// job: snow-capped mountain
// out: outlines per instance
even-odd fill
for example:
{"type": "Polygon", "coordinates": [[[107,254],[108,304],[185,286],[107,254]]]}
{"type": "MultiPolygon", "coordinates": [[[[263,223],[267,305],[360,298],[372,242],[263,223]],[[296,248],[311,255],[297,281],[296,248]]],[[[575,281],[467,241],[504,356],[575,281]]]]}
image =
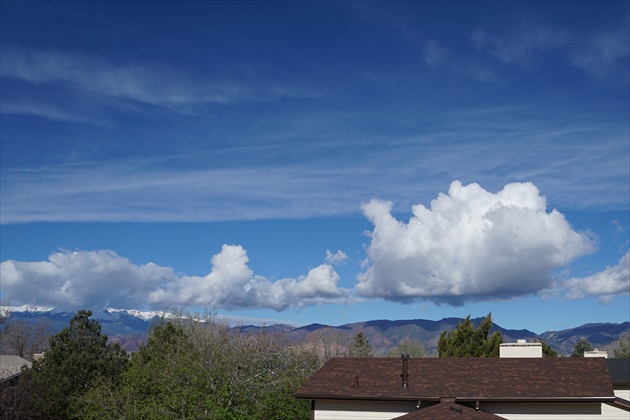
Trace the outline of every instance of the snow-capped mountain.
{"type": "Polygon", "coordinates": [[[131,309],[125,309],[105,308],[103,312],[112,314],[116,314],[125,313],[129,315],[140,319],[145,321],[149,321],[157,317],[169,318],[173,318],[176,316],[168,312],[160,311],[143,311],[131,309]]]}
{"type": "MultiPolygon", "coordinates": [[[[381,320],[369,321],[332,327],[327,325],[313,324],[299,327],[290,325],[269,323],[262,327],[241,323],[237,325],[241,332],[259,332],[263,330],[281,334],[290,340],[297,340],[322,328],[333,328],[354,334],[362,331],[366,332],[373,346],[384,351],[404,334],[423,342],[430,348],[434,348],[441,332],[455,327],[463,319],[457,318],[446,318],[437,321],[427,320],[381,320]]],[[[594,347],[601,347],[630,332],[630,321],[618,324],[608,323],[588,324],[578,327],[560,331],[550,331],[538,334],[528,330],[515,330],[505,329],[494,323],[494,328],[501,331],[506,342],[535,338],[544,340],[561,354],[569,354],[574,345],[581,337],[586,337],[594,347]]],[[[131,344],[125,343],[127,350],[136,349],[153,323],[157,323],[163,318],[173,318],[180,315],[157,311],[145,311],[126,309],[108,308],[94,311],[92,317],[101,323],[102,332],[118,340],[134,340],[131,344]]],[[[11,319],[37,323],[40,318],[49,324],[51,334],[55,334],[68,326],[69,321],[76,315],[76,311],[59,311],[49,307],[24,306],[16,307],[0,307],[0,311],[11,308],[11,319]]],[[[481,322],[481,318],[471,320],[477,325],[481,322]]]]}
{"type": "Polygon", "coordinates": [[[28,312],[32,313],[45,312],[50,312],[54,310],[54,307],[49,306],[27,305],[23,305],[21,306],[0,306],[0,310],[6,311],[7,310],[13,313],[16,312],[28,312]]]}
{"type": "MultiPolygon", "coordinates": [[[[132,309],[126,309],[106,308],[101,311],[93,311],[93,316],[98,319],[98,314],[110,315],[114,317],[119,316],[122,314],[126,314],[140,319],[144,321],[148,321],[156,317],[172,318],[175,315],[162,311],[143,311],[132,309]]],[[[35,315],[39,313],[62,313],[67,311],[59,310],[55,310],[55,308],[50,306],[26,305],[20,306],[0,306],[0,309],[9,311],[14,314],[21,313],[30,313],[35,315]]]]}
{"type": "MultiPolygon", "coordinates": [[[[122,334],[126,335],[133,334],[145,334],[153,321],[156,322],[163,317],[168,318],[175,316],[171,314],[157,311],[147,311],[107,308],[102,310],[93,310],[92,318],[96,320],[101,324],[102,332],[110,336],[118,335],[122,334]]],[[[19,307],[5,306],[0,309],[5,311],[9,309],[11,313],[11,319],[33,322],[39,319],[44,319],[49,323],[51,332],[55,333],[68,326],[68,322],[76,313],[76,311],[57,310],[51,307],[47,307],[30,305],[24,305],[19,307]]]]}

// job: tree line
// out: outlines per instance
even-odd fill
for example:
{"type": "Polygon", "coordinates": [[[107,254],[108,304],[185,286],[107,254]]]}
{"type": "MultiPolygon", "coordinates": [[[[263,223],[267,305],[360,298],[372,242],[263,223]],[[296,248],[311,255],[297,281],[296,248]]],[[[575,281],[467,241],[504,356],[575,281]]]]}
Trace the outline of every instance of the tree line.
{"type": "Polygon", "coordinates": [[[52,337],[43,359],[34,362],[32,368],[24,370],[17,385],[2,391],[0,401],[5,418],[62,419],[162,419],[166,418],[275,419],[289,419],[310,418],[310,406],[308,401],[297,400],[291,396],[319,367],[319,356],[307,349],[290,346],[270,334],[241,334],[210,316],[192,322],[180,317],[163,321],[152,327],[145,343],[130,356],[116,343],[108,343],[99,323],[91,318],[92,312],[80,310],[70,322],[69,326],[52,337]]]}
{"type": "MultiPolygon", "coordinates": [[[[92,317],[91,311],[81,310],[69,321],[68,327],[49,338],[44,358],[33,362],[32,368],[23,370],[16,385],[0,388],[0,417],[8,419],[137,419],[191,418],[232,419],[310,419],[310,402],[293,398],[294,392],[331,357],[372,357],[375,353],[363,331],[351,338],[334,329],[323,330],[296,343],[287,343],[280,336],[264,332],[244,333],[208,313],[196,318],[188,314],[177,314],[175,318],[163,319],[149,330],[147,339],[136,352],[129,354],[117,343],[108,342],[108,336],[102,333],[100,323],[92,317]]],[[[390,356],[399,356],[402,351],[420,357],[427,355],[422,344],[406,338],[390,351],[390,356]]],[[[15,334],[22,323],[6,323],[1,339],[7,344],[15,334]]],[[[29,344],[28,350],[37,348],[29,344]]]]}
{"type": "MultiPolygon", "coordinates": [[[[9,419],[114,419],[212,418],[223,419],[310,419],[310,402],[293,398],[293,393],[331,357],[373,357],[374,352],[366,335],[361,331],[349,341],[347,336],[335,329],[324,329],[297,343],[287,343],[279,336],[262,332],[245,334],[208,314],[196,318],[182,314],[172,319],[163,319],[151,328],[147,339],[138,350],[130,355],[116,343],[110,343],[90,311],[80,310],[70,321],[68,327],[50,338],[44,358],[23,371],[17,384],[0,390],[1,417],[9,419]]],[[[438,357],[498,357],[502,337],[500,331],[491,332],[493,319],[490,313],[476,328],[469,316],[452,330],[442,332],[438,344],[438,357]]],[[[400,340],[386,355],[393,358],[407,353],[412,357],[429,357],[423,344],[407,337],[400,340]]],[[[615,357],[630,357],[630,340],[622,340],[615,357]]],[[[573,356],[581,356],[593,347],[584,339],[577,343],[573,356]]],[[[543,357],[557,357],[557,353],[543,342],[543,357]]],[[[6,327],[2,339],[6,338],[6,327]]]]}

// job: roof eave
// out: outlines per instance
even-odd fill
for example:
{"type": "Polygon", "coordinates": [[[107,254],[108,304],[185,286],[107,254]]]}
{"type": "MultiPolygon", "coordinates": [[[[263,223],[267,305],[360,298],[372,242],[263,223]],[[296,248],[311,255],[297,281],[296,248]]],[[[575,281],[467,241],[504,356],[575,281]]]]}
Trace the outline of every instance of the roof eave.
{"type": "Polygon", "coordinates": [[[21,372],[19,372],[17,373],[0,379],[0,383],[8,382],[9,381],[13,380],[17,378],[21,375],[21,372]]]}
{"type": "MultiPolygon", "coordinates": [[[[615,402],[615,396],[603,397],[604,396],[581,397],[480,397],[466,396],[464,397],[454,397],[456,402],[581,402],[579,403],[589,402],[610,403],[615,402]]],[[[368,400],[375,401],[407,401],[414,402],[419,400],[427,402],[439,402],[442,397],[430,396],[379,396],[345,395],[317,394],[294,394],[294,397],[301,399],[307,399],[314,400],[318,399],[339,400],[359,400],[364,401],[368,400]]]]}
{"type": "Polygon", "coordinates": [[[340,400],[359,400],[364,401],[368,400],[377,401],[405,401],[416,402],[419,400],[430,402],[439,402],[441,397],[430,396],[432,397],[404,396],[376,396],[354,395],[342,395],[320,394],[294,394],[294,397],[300,399],[309,399],[313,400],[317,399],[340,400]]]}
{"type": "Polygon", "coordinates": [[[551,397],[474,397],[470,396],[464,397],[456,397],[455,402],[477,402],[475,401],[484,402],[595,402],[606,403],[615,401],[615,395],[612,396],[601,396],[579,397],[557,397],[559,396],[551,397]]]}

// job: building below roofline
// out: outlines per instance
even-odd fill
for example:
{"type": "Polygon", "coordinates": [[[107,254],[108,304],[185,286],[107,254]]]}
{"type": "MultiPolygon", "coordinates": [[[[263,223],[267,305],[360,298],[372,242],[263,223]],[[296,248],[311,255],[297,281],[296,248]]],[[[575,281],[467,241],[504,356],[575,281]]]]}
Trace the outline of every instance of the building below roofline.
{"type": "Polygon", "coordinates": [[[312,400],[314,420],[347,419],[461,419],[577,419],[583,420],[605,419],[628,420],[630,412],[617,402],[606,360],[601,358],[514,358],[462,359],[424,358],[419,359],[371,358],[332,358],[296,392],[295,397],[312,400]]]}
{"type": "Polygon", "coordinates": [[[33,363],[17,355],[0,355],[0,389],[14,385],[21,373],[23,367],[31,368],[33,363]]]}

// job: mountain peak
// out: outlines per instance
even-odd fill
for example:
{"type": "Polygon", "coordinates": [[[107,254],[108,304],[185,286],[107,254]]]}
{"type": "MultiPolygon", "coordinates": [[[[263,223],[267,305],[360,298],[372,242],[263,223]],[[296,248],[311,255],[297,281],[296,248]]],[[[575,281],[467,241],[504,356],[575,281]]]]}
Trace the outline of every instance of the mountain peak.
{"type": "Polygon", "coordinates": [[[151,320],[156,317],[175,318],[175,315],[168,313],[164,311],[143,311],[132,309],[125,309],[107,308],[103,311],[109,314],[116,314],[125,313],[131,316],[138,318],[142,320],[147,321],[151,320]]]}
{"type": "Polygon", "coordinates": [[[53,311],[54,307],[49,306],[29,305],[24,305],[20,306],[0,306],[0,309],[4,310],[5,308],[12,312],[20,312],[35,313],[40,312],[44,313],[53,311]]]}

